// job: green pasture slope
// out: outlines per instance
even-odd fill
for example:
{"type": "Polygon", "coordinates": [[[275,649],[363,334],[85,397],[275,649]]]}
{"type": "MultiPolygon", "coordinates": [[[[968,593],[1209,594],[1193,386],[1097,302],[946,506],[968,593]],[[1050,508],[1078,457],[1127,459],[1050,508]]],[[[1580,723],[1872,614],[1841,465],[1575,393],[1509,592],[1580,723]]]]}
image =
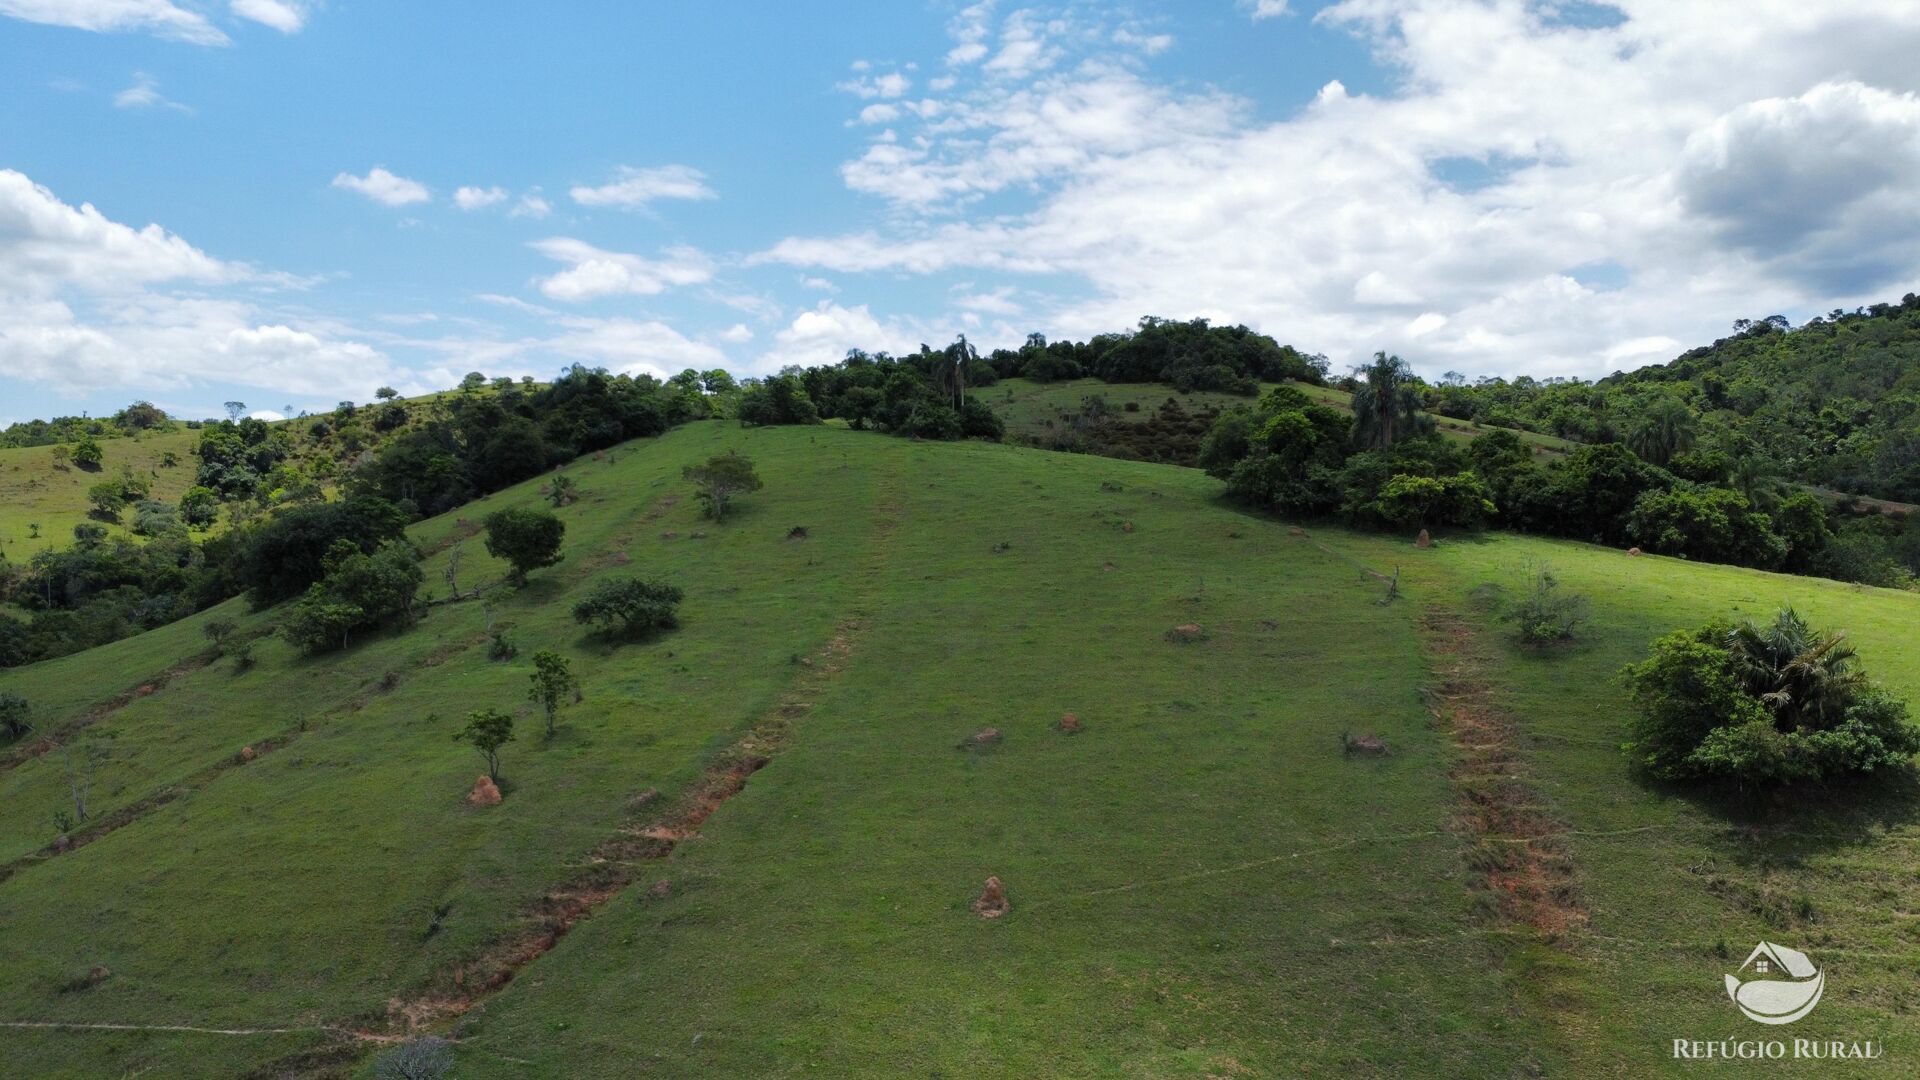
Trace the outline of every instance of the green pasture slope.
{"type": "MultiPolygon", "coordinates": [[[[94,783],[95,815],[124,811],[131,823],[63,856],[40,856],[67,788],[62,753],[0,760],[0,1021],[198,1027],[258,1033],[0,1027],[0,1060],[30,1076],[353,1074],[375,1049],[333,1029],[384,1030],[389,1005],[484,949],[623,824],[631,796],[652,787],[671,799],[771,710],[793,713],[789,743],[698,831],[453,1025],[460,1076],[895,1076],[1638,1075],[1670,1068],[1670,1039],[1773,1035],[1733,1013],[1719,982],[1761,936],[1807,950],[1830,971],[1828,998],[1790,1034],[1879,1040],[1894,1063],[1920,1057],[1915,795],[1893,779],[1837,806],[1726,807],[1636,781],[1616,750],[1628,712],[1610,676],[1659,632],[1722,611],[1766,612],[1785,599],[1852,634],[1876,674],[1920,699],[1919,597],[1501,535],[1413,546],[1239,514],[1198,471],[981,444],[928,444],[831,428],[754,429],[705,422],[568,467],[587,497],[567,509],[566,559],[520,592],[436,608],[420,625],[314,660],[263,637],[251,671],[204,659],[201,622],[225,614],[260,632],[277,617],[232,604],[162,630],[0,676],[56,734],[83,723],[111,752],[94,783]],[[1430,605],[1463,614],[1522,733],[1518,765],[1569,830],[1585,924],[1553,942],[1490,916],[1456,832],[1452,743],[1421,701],[1441,662],[1422,627],[1430,605]],[[1486,587],[1542,560],[1595,600],[1595,622],[1578,648],[1536,657],[1505,645],[1486,587]],[[581,635],[566,608],[594,580],[616,572],[665,578],[686,589],[681,630],[617,649],[581,635]],[[504,751],[507,801],[487,811],[461,805],[481,760],[449,737],[469,708],[521,709],[520,738],[504,751]],[[719,526],[699,520],[678,469],[726,447],[753,455],[768,486],[719,526]],[[543,646],[571,655],[586,692],[548,744],[522,701],[531,652],[543,646]],[[1006,882],[1012,913],[988,923],[967,910],[987,874],[1006,882]],[[1383,760],[1344,757],[1342,731],[1377,732],[1395,751],[1383,760]],[[517,661],[487,660],[488,617],[520,646],[517,661]],[[1402,599],[1389,605],[1365,570],[1399,567],[1402,599]],[[995,747],[955,747],[984,726],[1001,730],[995,747]],[[1165,631],[1189,622],[1207,639],[1175,645],[1165,631]],[[247,765],[232,764],[244,745],[279,745],[247,765]]],[[[454,538],[495,507],[539,503],[537,480],[416,528],[436,596],[454,538]]],[[[463,588],[502,574],[472,540],[461,546],[463,588]]]]}
{"type": "MultiPolygon", "coordinates": [[[[101,481],[118,479],[126,467],[151,480],[154,499],[175,503],[194,482],[196,460],[191,453],[200,433],[181,426],[172,431],[143,433],[139,436],[99,439],[105,460],[96,472],[73,465],[55,467],[51,446],[0,449],[0,551],[9,560],[24,565],[36,551],[70,545],[73,526],[89,520],[87,489],[101,481]],[[177,466],[163,466],[161,462],[168,451],[177,456],[177,466]],[[39,538],[32,536],[35,523],[39,526],[39,538]]],[[[122,513],[123,525],[107,525],[110,534],[130,537],[131,509],[122,513]]]]}

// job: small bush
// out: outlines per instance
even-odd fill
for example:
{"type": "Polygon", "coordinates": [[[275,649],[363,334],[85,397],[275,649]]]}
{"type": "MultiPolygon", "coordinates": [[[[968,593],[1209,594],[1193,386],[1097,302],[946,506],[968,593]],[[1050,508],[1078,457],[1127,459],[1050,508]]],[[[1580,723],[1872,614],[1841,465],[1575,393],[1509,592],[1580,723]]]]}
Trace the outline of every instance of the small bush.
{"type": "Polygon", "coordinates": [[[16,693],[8,692],[0,692],[0,740],[17,740],[29,734],[32,729],[30,705],[26,698],[16,693]]]}
{"type": "Polygon", "coordinates": [[[423,1036],[408,1039],[380,1054],[373,1065],[372,1076],[377,1080],[440,1080],[448,1074],[453,1062],[453,1052],[450,1043],[438,1037],[423,1036]]]}
{"type": "Polygon", "coordinates": [[[518,653],[517,647],[501,630],[495,630],[491,632],[488,650],[488,659],[494,661],[506,661],[515,658],[518,653]]]}
{"type": "Polygon", "coordinates": [[[1550,568],[1541,568],[1530,573],[1525,592],[1507,615],[1507,620],[1514,625],[1517,638],[1522,644],[1536,646],[1560,644],[1574,639],[1580,626],[1587,619],[1589,604],[1585,595],[1564,590],[1550,568]]]}
{"type": "Polygon", "coordinates": [[[683,597],[682,590],[674,586],[632,578],[617,578],[603,581],[573,607],[573,614],[578,622],[595,624],[605,634],[632,636],[659,629],[670,629],[677,626],[677,606],[683,597]]]}
{"type": "Polygon", "coordinates": [[[237,622],[228,618],[213,618],[202,626],[202,633],[220,654],[225,654],[228,642],[237,628],[237,622]]]}

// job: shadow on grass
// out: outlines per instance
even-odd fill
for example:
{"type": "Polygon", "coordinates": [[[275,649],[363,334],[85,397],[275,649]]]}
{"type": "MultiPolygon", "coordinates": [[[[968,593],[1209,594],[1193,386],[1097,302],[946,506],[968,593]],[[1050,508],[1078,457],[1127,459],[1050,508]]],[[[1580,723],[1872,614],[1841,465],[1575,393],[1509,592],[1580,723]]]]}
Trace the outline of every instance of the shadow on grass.
{"type": "Polygon", "coordinates": [[[589,627],[575,639],[575,646],[584,652],[590,652],[604,659],[629,646],[657,644],[671,637],[680,627],[680,621],[669,627],[652,627],[640,629],[589,627]]]}
{"type": "Polygon", "coordinates": [[[1741,865],[1795,867],[1807,858],[1876,842],[1888,831],[1920,822],[1920,771],[1911,766],[1881,770],[1854,779],[1818,784],[1803,784],[1744,790],[1729,783],[1705,784],[1662,781],[1635,770],[1634,782],[1651,793],[1681,800],[1730,830],[1715,844],[1741,865]]]}

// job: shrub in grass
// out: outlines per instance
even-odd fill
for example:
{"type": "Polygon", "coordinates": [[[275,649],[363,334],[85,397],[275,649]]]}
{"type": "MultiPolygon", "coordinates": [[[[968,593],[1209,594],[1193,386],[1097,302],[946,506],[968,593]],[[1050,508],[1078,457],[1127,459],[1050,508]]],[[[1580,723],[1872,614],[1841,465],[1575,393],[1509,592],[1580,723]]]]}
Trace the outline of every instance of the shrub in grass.
{"type": "Polygon", "coordinates": [[[440,1080],[447,1075],[453,1064],[453,1050],[446,1040],[431,1036],[421,1036],[408,1039],[382,1052],[375,1060],[371,1075],[377,1080],[440,1080]]]}
{"type": "Polygon", "coordinates": [[[700,503],[706,516],[716,521],[723,519],[733,499],[739,495],[760,490],[764,485],[757,474],[750,458],[731,450],[711,458],[703,464],[686,466],[682,475],[696,485],[696,498],[700,503]]]}
{"type": "Polygon", "coordinates": [[[490,638],[488,650],[488,658],[495,662],[510,660],[516,657],[518,653],[517,646],[500,630],[495,630],[490,632],[490,638]]]}
{"type": "Polygon", "coordinates": [[[563,656],[550,650],[542,650],[533,656],[535,669],[530,678],[529,699],[542,708],[545,719],[545,735],[551,738],[555,730],[558,709],[568,693],[578,691],[578,683],[571,670],[569,661],[563,656]]]}
{"type": "Polygon", "coordinates": [[[602,633],[618,636],[637,636],[656,630],[677,627],[677,606],[684,596],[679,587],[635,578],[617,578],[602,581],[584,598],[573,606],[573,615],[578,622],[595,625],[602,633]]]}
{"type": "Polygon", "coordinates": [[[1907,764],[1920,747],[1920,730],[1911,723],[1906,705],[1869,681],[1842,634],[1817,631],[1789,607],[1768,624],[1713,622],[1695,629],[1676,631],[1656,641],[1649,659],[1623,669],[1623,678],[1641,711],[1625,749],[1653,775],[1667,779],[1721,778],[1742,785],[1831,780],[1907,764]]]}
{"type": "Polygon", "coordinates": [[[25,736],[32,730],[31,717],[31,706],[24,696],[11,692],[0,692],[0,738],[9,741],[16,740],[25,736]]]}
{"type": "Polygon", "coordinates": [[[92,436],[85,436],[76,443],[71,452],[71,459],[73,463],[88,471],[97,471],[101,468],[104,458],[103,448],[92,436]]]}
{"type": "Polygon", "coordinates": [[[1589,604],[1585,595],[1565,590],[1549,567],[1530,572],[1524,593],[1506,617],[1514,625],[1516,636],[1522,644],[1534,646],[1554,645],[1572,640],[1587,617],[1589,604]]]}
{"type": "Polygon", "coordinates": [[[202,632],[218,653],[225,654],[228,642],[237,628],[237,622],[228,618],[213,618],[203,625],[202,632]]]}

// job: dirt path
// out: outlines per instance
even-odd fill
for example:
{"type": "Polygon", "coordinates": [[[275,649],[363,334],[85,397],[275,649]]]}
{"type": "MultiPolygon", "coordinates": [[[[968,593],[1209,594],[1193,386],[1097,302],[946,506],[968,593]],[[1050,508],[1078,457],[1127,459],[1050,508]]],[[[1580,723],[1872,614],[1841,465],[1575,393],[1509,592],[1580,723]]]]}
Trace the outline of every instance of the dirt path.
{"type": "MultiPolygon", "coordinates": [[[[701,826],[791,742],[799,722],[811,711],[814,701],[851,662],[873,618],[872,601],[888,565],[901,512],[899,475],[891,474],[881,480],[868,550],[855,583],[849,611],[826,642],[796,665],[797,674],[769,708],[711,762],[700,779],[664,810],[645,792],[631,800],[627,822],[591,850],[572,876],[523,906],[517,919],[469,962],[441,969],[413,992],[390,999],[383,1022],[372,1030],[382,1034],[419,1032],[445,1026],[509,984],[526,967],[555,947],[571,928],[632,885],[648,865],[668,857],[682,841],[696,837],[701,826]]],[[[643,525],[657,519],[672,502],[664,500],[640,519],[643,525]]]]}
{"type": "Polygon", "coordinates": [[[218,658],[218,652],[207,651],[185,659],[163,671],[145,678],[124,690],[87,708],[78,719],[12,748],[0,758],[0,773],[4,773],[27,762],[52,752],[80,733],[110,717],[133,702],[163,691],[172,681],[205,668],[218,658]]]}
{"type": "Polygon", "coordinates": [[[1522,735],[1516,720],[1495,697],[1488,671],[1487,646],[1473,627],[1455,613],[1430,605],[1420,617],[1420,631],[1439,683],[1425,691],[1431,714],[1453,742],[1457,759],[1450,774],[1460,798],[1452,828],[1468,843],[1467,858],[1476,884],[1490,893],[1503,922],[1531,927],[1556,940],[1586,923],[1565,828],[1530,777],[1522,753],[1522,735]]]}

